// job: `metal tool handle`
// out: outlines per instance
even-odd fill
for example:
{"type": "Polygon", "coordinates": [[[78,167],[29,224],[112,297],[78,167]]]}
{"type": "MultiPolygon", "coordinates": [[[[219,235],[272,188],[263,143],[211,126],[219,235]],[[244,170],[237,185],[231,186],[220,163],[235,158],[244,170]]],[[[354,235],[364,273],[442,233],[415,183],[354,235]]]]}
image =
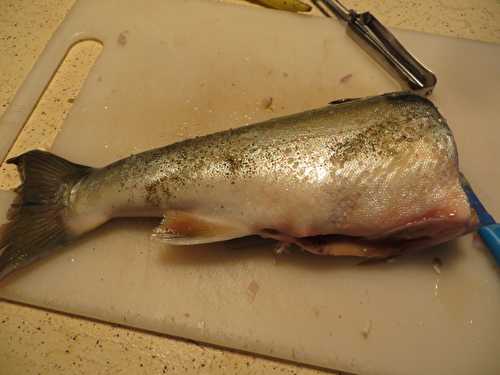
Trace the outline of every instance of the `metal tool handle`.
{"type": "Polygon", "coordinates": [[[313,4],[324,14],[328,17],[334,15],[347,22],[348,26],[384,58],[413,91],[423,95],[427,95],[431,93],[437,82],[436,76],[413,56],[410,52],[406,50],[393,34],[374,16],[368,12],[359,14],[352,9],[348,9],[336,0],[312,0],[313,4]]]}

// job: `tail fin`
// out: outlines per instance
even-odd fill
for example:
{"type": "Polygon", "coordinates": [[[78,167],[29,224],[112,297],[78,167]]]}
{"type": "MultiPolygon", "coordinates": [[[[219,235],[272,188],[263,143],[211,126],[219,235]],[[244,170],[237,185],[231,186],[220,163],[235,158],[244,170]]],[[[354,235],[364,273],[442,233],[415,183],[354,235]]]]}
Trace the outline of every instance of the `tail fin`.
{"type": "Polygon", "coordinates": [[[90,172],[92,168],[72,163],[64,159],[44,151],[34,150],[8,160],[7,163],[15,164],[20,172],[22,180],[22,184],[16,191],[18,195],[7,214],[8,222],[0,228],[0,279],[16,269],[24,266],[46,255],[56,247],[68,241],[71,237],[64,225],[64,214],[69,202],[70,193],[72,188],[79,180],[90,172]]]}

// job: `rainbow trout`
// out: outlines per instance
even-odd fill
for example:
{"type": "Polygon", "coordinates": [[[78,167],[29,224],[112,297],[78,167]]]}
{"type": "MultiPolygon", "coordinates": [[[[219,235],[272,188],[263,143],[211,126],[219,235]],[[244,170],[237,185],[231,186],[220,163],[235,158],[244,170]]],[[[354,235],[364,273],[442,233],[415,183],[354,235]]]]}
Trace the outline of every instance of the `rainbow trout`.
{"type": "Polygon", "coordinates": [[[152,237],[173,245],[189,245],[221,241],[255,234],[298,246],[315,254],[372,257],[386,257],[444,242],[473,230],[477,220],[462,188],[455,143],[445,120],[429,100],[409,93],[395,93],[334,103],[325,107],[180,142],[134,155],[100,168],[78,165],[50,153],[33,150],[8,161],[18,166],[23,182],[17,191],[18,197],[0,234],[0,277],[51,252],[55,248],[115,218],[122,217],[162,217],[161,223],[153,231],[152,237]]]}

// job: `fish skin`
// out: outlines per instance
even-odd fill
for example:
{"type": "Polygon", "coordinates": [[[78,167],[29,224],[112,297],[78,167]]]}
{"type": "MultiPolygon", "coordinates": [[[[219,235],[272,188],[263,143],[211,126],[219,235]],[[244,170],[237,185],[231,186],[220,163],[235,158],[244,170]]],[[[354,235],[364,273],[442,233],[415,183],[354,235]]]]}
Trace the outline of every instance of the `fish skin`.
{"type": "MultiPolygon", "coordinates": [[[[75,219],[75,232],[82,232],[113,217],[128,216],[160,216],[171,211],[179,211],[234,226],[237,236],[275,232],[293,238],[333,234],[373,239],[386,237],[416,223],[432,219],[436,222],[458,223],[464,232],[471,222],[472,212],[460,184],[457,151],[451,132],[444,119],[429,100],[409,93],[396,93],[345,102],[236,129],[187,140],[130,157],[94,171],[82,180],[72,193],[71,205],[75,218],[86,218],[83,224],[75,219]]],[[[200,243],[193,238],[176,235],[176,244],[200,243]]]]}
{"type": "Polygon", "coordinates": [[[456,146],[452,134],[443,117],[429,100],[410,93],[393,93],[374,97],[337,102],[325,107],[240,128],[191,139],[128,157],[101,168],[79,165],[47,152],[33,150],[9,160],[18,167],[23,180],[9,214],[9,221],[0,228],[0,280],[13,271],[50,254],[60,246],[114,218],[123,217],[164,217],[151,236],[175,246],[214,242],[255,234],[298,246],[314,254],[369,257],[388,257],[442,243],[475,229],[478,223],[461,184],[456,146]]]}

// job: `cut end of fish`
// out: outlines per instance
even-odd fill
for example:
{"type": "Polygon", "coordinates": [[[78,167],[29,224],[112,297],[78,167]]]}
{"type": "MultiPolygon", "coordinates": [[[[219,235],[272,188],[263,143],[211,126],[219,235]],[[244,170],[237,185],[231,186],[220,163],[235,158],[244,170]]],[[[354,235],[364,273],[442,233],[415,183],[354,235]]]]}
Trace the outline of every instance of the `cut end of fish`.
{"type": "Polygon", "coordinates": [[[8,163],[16,165],[21,175],[22,184],[16,191],[18,195],[8,213],[8,222],[0,228],[0,279],[17,269],[27,265],[49,254],[55,249],[69,240],[73,237],[70,231],[66,227],[64,219],[71,189],[75,183],[90,172],[91,168],[72,163],[64,159],[44,151],[34,150],[8,160],[8,163]]]}

